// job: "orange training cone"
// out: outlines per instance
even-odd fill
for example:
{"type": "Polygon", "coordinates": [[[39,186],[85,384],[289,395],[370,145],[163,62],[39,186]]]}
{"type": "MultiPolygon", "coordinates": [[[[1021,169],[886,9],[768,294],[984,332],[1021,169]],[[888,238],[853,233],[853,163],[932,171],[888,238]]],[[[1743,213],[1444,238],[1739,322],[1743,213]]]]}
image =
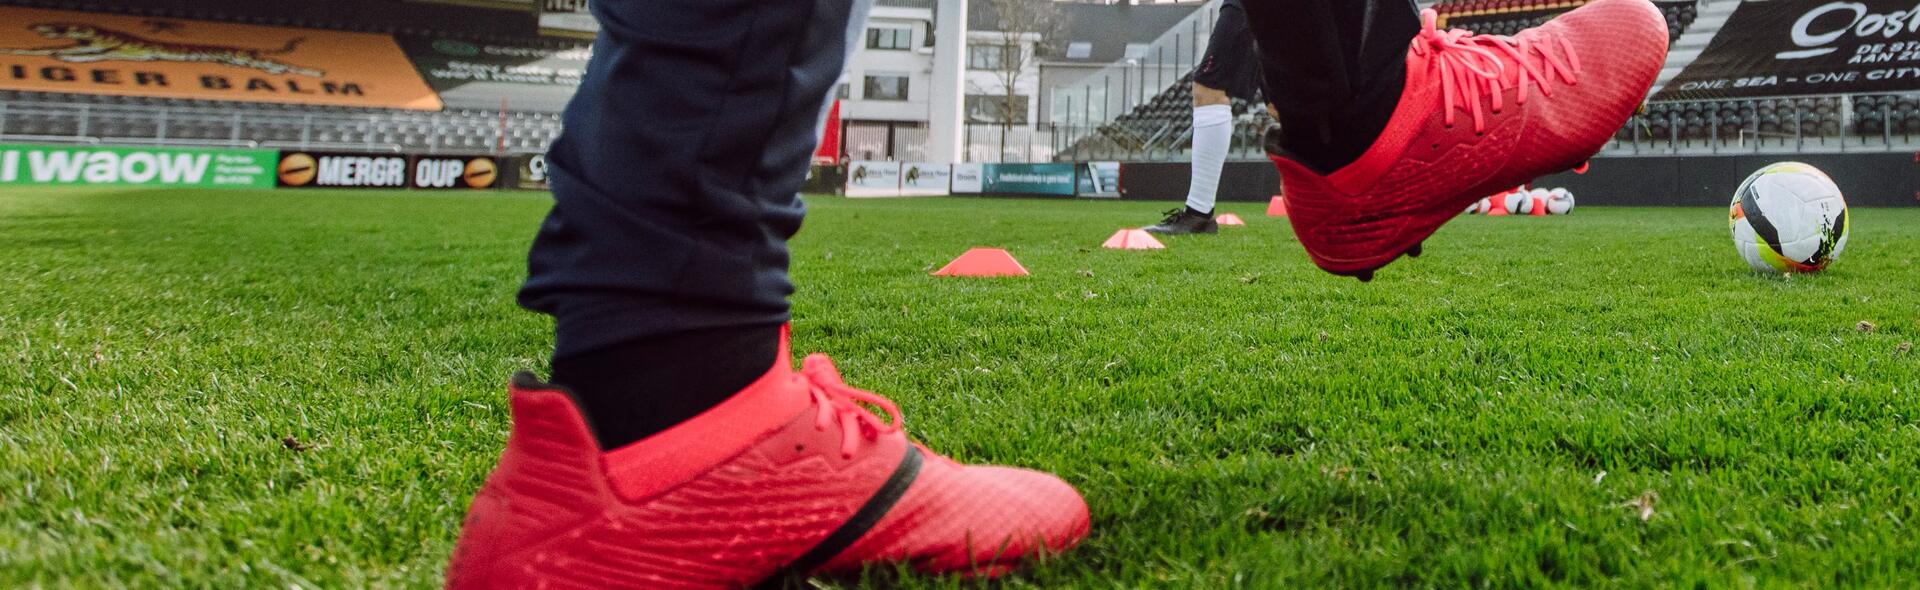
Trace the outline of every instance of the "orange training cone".
{"type": "Polygon", "coordinates": [[[1505,216],[1510,214],[1505,205],[1506,195],[1512,191],[1507,191],[1488,198],[1490,202],[1490,208],[1485,215],[1492,216],[1505,216]]]}
{"type": "Polygon", "coordinates": [[[932,273],[933,276],[963,276],[982,277],[1005,276],[1025,276],[1030,273],[1004,249],[994,248],[972,248],[942,268],[932,273]]]}
{"type": "Polygon", "coordinates": [[[1287,210],[1282,196],[1274,196],[1271,199],[1266,215],[1272,217],[1284,217],[1288,216],[1287,210]]]}
{"type": "Polygon", "coordinates": [[[1542,198],[1532,198],[1533,205],[1530,214],[1532,216],[1545,216],[1548,214],[1546,208],[1546,200],[1542,198]]]}
{"type": "Polygon", "coordinates": [[[1215,220],[1218,225],[1225,226],[1245,226],[1246,224],[1240,217],[1235,214],[1229,213],[1224,213],[1216,216],[1215,220]]]}
{"type": "Polygon", "coordinates": [[[1140,229],[1121,229],[1111,236],[1101,247],[1112,249],[1162,249],[1166,247],[1149,233],[1140,229]]]}

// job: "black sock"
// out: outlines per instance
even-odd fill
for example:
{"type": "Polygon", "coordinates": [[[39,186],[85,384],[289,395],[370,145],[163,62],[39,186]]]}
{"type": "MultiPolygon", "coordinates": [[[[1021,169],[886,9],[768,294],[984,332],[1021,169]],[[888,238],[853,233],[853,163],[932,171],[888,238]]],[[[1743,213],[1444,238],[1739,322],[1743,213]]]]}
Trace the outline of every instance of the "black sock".
{"type": "Polygon", "coordinates": [[[1329,174],[1354,162],[1368,150],[1384,130],[1395,110],[1404,85],[1405,69],[1397,69],[1375,82],[1373,87],[1352,97],[1353,101],[1349,106],[1329,114],[1307,113],[1291,117],[1283,113],[1279,148],[1320,173],[1329,174]]]}
{"type": "Polygon", "coordinates": [[[577,355],[553,359],[553,382],[570,389],[581,405],[603,450],[612,450],[661,432],[725,401],[767,372],[777,360],[780,325],[759,327],[716,329],[631,341],[577,355]]]}
{"type": "Polygon", "coordinates": [[[1185,209],[1188,213],[1193,215],[1211,218],[1212,216],[1212,211],[1200,211],[1189,206],[1185,209]]]}
{"type": "Polygon", "coordinates": [[[1376,140],[1392,116],[1405,82],[1405,60],[1410,42],[1421,30],[1417,7],[1409,0],[1246,0],[1246,13],[1261,57],[1264,92],[1278,112],[1281,129],[1277,142],[1269,142],[1269,149],[1275,148],[1323,173],[1330,173],[1356,161],[1376,140]]]}

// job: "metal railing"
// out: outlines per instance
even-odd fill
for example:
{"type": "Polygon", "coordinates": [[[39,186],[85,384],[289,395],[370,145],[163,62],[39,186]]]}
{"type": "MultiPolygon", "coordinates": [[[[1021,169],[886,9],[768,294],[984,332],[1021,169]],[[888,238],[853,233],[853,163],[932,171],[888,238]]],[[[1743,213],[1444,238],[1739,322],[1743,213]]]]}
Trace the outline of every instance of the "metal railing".
{"type": "Polygon", "coordinates": [[[1056,145],[1073,145],[1084,137],[1073,133],[1092,133],[1119,119],[1137,116],[1136,109],[1162,95],[1196,68],[1217,20],[1221,2],[1216,0],[1197,10],[1162,34],[1152,42],[1129,52],[1125,59],[1080,77],[1073,83],[1051,85],[1044,100],[1041,123],[1068,135],[1054,138],[1056,145]]]}
{"type": "Polygon", "coordinates": [[[1920,148],[1920,94],[1865,94],[1717,100],[1653,102],[1635,115],[1602,152],[1609,155],[1659,155],[1737,153],[1825,153],[1910,151],[1920,148]]]}
{"type": "Polygon", "coordinates": [[[554,114],[472,111],[459,110],[442,112],[301,110],[291,107],[238,105],[228,108],[79,103],[31,100],[0,102],[0,142],[178,146],[391,152],[519,154],[544,152],[561,127],[554,114]]]}
{"type": "MultiPolygon", "coordinates": [[[[1920,151],[1920,93],[1909,93],[1653,102],[1631,117],[1601,152],[1610,156],[1763,153],[1773,154],[1920,151]]],[[[1184,161],[1190,158],[1191,133],[1187,114],[1175,108],[1171,113],[1085,126],[1053,126],[1051,150],[1058,161],[1184,161]]],[[[1231,158],[1259,159],[1268,118],[1257,113],[1243,114],[1237,121],[1231,158]]]]}

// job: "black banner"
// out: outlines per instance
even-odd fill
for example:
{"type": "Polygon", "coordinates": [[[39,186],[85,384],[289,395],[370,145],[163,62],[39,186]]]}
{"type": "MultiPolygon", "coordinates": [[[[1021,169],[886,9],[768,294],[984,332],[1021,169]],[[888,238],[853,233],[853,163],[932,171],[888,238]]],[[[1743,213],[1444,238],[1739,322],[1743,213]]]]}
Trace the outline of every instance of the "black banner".
{"type": "Polygon", "coordinates": [[[1655,100],[1690,100],[1824,94],[1894,92],[1920,90],[1920,4],[1913,0],[1776,0],[1740,3],[1701,55],[1656,95],[1655,100]]]}
{"type": "Polygon", "coordinates": [[[396,37],[423,77],[434,90],[442,92],[475,83],[499,83],[523,85],[577,87],[585,71],[590,49],[584,46],[565,49],[516,44],[480,43],[441,37],[402,35],[396,37]]]}
{"type": "Polygon", "coordinates": [[[406,188],[409,184],[409,158],[402,155],[335,152],[286,151],[281,154],[276,171],[278,186],[289,188],[406,188]]]}
{"type": "Polygon", "coordinates": [[[410,187],[418,189],[488,189],[497,185],[500,175],[498,163],[494,158],[485,156],[459,156],[421,155],[415,157],[411,166],[410,187]]]}

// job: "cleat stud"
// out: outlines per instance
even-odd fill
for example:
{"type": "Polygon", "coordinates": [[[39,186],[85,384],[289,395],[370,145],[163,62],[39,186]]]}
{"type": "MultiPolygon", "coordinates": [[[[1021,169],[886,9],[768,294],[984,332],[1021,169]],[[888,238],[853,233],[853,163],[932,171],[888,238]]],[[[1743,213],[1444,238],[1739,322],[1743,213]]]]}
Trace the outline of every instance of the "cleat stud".
{"type": "Polygon", "coordinates": [[[1411,258],[1417,258],[1421,256],[1423,252],[1423,242],[1421,243],[1417,243],[1409,249],[1407,250],[1406,254],[1411,258]]]}
{"type": "Polygon", "coordinates": [[[1360,282],[1365,283],[1371,282],[1374,275],[1374,271],[1369,270],[1354,275],[1360,282]]]}

